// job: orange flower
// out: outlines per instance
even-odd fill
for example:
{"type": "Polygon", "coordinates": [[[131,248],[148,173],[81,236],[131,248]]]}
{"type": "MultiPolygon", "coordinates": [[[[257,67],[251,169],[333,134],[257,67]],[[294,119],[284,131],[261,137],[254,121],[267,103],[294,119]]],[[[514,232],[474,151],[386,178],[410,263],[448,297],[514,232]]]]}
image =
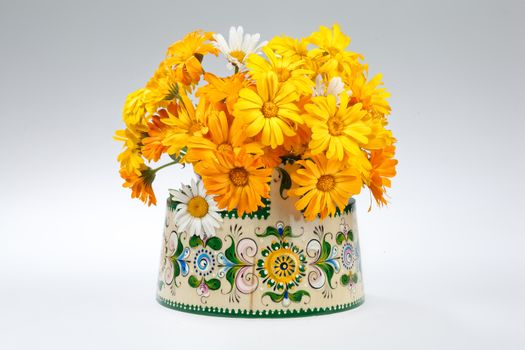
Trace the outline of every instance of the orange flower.
{"type": "Polygon", "coordinates": [[[168,117],[166,110],[160,110],[157,115],[153,116],[152,119],[148,125],[148,136],[143,139],[143,143],[142,152],[145,158],[151,161],[158,161],[163,153],[165,153],[169,149],[162,142],[166,136],[167,132],[167,126],[161,120],[168,117]]]}
{"type": "Polygon", "coordinates": [[[202,160],[216,157],[216,153],[224,153],[233,152],[238,153],[242,150],[247,153],[256,154],[262,154],[262,145],[256,142],[253,142],[247,139],[243,129],[237,119],[229,121],[226,115],[223,111],[212,111],[208,112],[208,128],[209,132],[205,135],[201,134],[193,136],[188,140],[188,151],[184,159],[190,162],[195,163],[202,160]]]}
{"type": "Polygon", "coordinates": [[[176,76],[178,81],[187,86],[198,83],[203,72],[201,63],[203,56],[209,53],[217,55],[218,51],[210,42],[213,33],[198,30],[188,34],[181,40],[171,45],[168,49],[166,61],[167,64],[174,67],[176,76]]]}
{"type": "Polygon", "coordinates": [[[302,168],[297,170],[291,174],[292,180],[298,186],[289,192],[300,199],[295,203],[295,207],[299,210],[304,210],[304,215],[307,220],[314,220],[319,214],[322,220],[327,216],[335,213],[337,208],[343,210],[346,206],[351,196],[359,193],[361,188],[362,182],[360,174],[356,169],[346,166],[346,164],[335,159],[327,159],[325,155],[312,156],[312,159],[296,161],[302,168]]]}
{"type": "Polygon", "coordinates": [[[396,175],[396,170],[395,168],[398,162],[397,160],[393,158],[395,154],[395,146],[389,146],[382,150],[371,151],[370,156],[370,162],[372,165],[372,169],[370,172],[370,178],[368,186],[375,199],[378,206],[386,205],[387,203],[385,196],[386,188],[391,188],[391,180],[389,179],[396,175]]]}
{"type": "Polygon", "coordinates": [[[155,172],[150,168],[144,165],[143,164],[137,172],[134,171],[130,172],[123,168],[120,171],[120,175],[125,181],[123,187],[132,189],[132,198],[138,198],[150,207],[151,204],[156,205],[156,198],[152,188],[152,183],[155,178],[155,172]]]}
{"type": "Polygon", "coordinates": [[[281,156],[285,155],[287,153],[285,149],[281,146],[278,147],[274,149],[268,146],[263,148],[264,153],[260,156],[262,162],[265,167],[268,168],[272,169],[277,166],[282,162],[281,156]]]}
{"type": "Polygon", "coordinates": [[[240,73],[235,74],[229,77],[220,78],[210,73],[205,73],[204,78],[208,83],[208,84],[198,89],[196,93],[196,97],[203,97],[212,103],[218,103],[223,102],[226,104],[228,112],[232,114],[234,109],[234,105],[237,101],[239,96],[239,91],[243,88],[250,86],[252,84],[250,81],[246,80],[244,74],[240,73]]]}
{"type": "Polygon", "coordinates": [[[256,211],[259,206],[264,206],[261,198],[268,198],[270,194],[270,188],[269,184],[273,169],[264,167],[259,157],[242,152],[238,154],[231,152],[226,153],[217,153],[217,159],[206,159],[202,161],[195,167],[195,171],[201,176],[208,194],[216,195],[215,199],[219,208],[223,209],[225,208],[230,211],[236,209],[239,216],[256,211]]]}
{"type": "Polygon", "coordinates": [[[286,151],[292,155],[299,156],[307,152],[309,143],[311,139],[311,129],[304,124],[298,124],[297,126],[296,135],[293,136],[285,140],[283,146],[286,151]]]}

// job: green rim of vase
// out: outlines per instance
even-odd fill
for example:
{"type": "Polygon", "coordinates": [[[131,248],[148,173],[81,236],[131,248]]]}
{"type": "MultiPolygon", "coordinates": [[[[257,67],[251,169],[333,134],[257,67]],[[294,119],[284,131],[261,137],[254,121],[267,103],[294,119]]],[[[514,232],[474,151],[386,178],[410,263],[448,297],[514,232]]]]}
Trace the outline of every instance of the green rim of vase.
{"type": "Polygon", "coordinates": [[[157,302],[163,306],[175,310],[200,315],[224,317],[235,318],[285,318],[306,317],[320,315],[326,315],[350,310],[358,307],[364,303],[364,297],[350,303],[323,308],[311,308],[295,310],[267,310],[263,311],[255,310],[230,309],[226,308],[212,307],[207,306],[203,307],[198,305],[189,305],[168,300],[157,295],[157,302]]]}

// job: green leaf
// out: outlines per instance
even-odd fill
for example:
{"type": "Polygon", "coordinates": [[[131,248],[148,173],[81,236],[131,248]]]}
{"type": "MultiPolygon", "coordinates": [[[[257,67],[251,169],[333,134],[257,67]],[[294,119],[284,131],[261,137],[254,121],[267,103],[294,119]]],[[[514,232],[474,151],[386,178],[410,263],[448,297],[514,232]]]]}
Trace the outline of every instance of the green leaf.
{"type": "Polygon", "coordinates": [[[174,281],[176,277],[180,275],[180,267],[178,263],[172,260],[172,262],[174,269],[174,281]]]}
{"type": "Polygon", "coordinates": [[[200,282],[198,278],[192,275],[192,276],[189,277],[188,282],[188,283],[191,287],[196,288],[200,285],[200,282]]]}
{"type": "Polygon", "coordinates": [[[288,197],[287,195],[286,198],[283,194],[285,190],[289,190],[291,188],[292,184],[291,178],[287,171],[283,168],[277,167],[277,169],[279,172],[281,176],[281,182],[279,190],[281,198],[283,199],[287,199],[288,197]]]}
{"type": "Polygon", "coordinates": [[[204,246],[204,243],[200,237],[196,235],[195,235],[190,238],[189,243],[190,247],[194,248],[200,245],[204,246]]]}
{"type": "Polygon", "coordinates": [[[325,274],[327,277],[329,285],[332,289],[334,288],[332,285],[332,278],[335,272],[335,271],[332,265],[327,263],[322,263],[317,265],[325,274]]]}
{"type": "Polygon", "coordinates": [[[284,298],[284,293],[280,294],[279,294],[272,292],[267,292],[263,294],[263,298],[265,296],[269,296],[272,301],[276,303],[281,302],[284,298]]]}
{"type": "Polygon", "coordinates": [[[342,232],[338,232],[336,238],[336,242],[339,246],[340,245],[344,242],[345,238],[345,236],[342,232]]]}
{"type": "Polygon", "coordinates": [[[230,237],[232,241],[230,247],[226,249],[224,253],[226,258],[227,259],[234,264],[240,264],[240,260],[237,258],[235,248],[235,244],[234,239],[230,236],[228,237],[230,237]]]}
{"type": "Polygon", "coordinates": [[[280,236],[277,229],[275,227],[269,226],[268,226],[264,232],[260,234],[257,234],[258,237],[263,237],[274,236],[280,238],[280,236]]]}
{"type": "Polygon", "coordinates": [[[298,291],[294,293],[289,293],[289,299],[294,302],[299,302],[302,300],[303,296],[310,296],[310,295],[307,291],[301,290],[298,291]]]}
{"type": "Polygon", "coordinates": [[[222,247],[222,242],[220,238],[216,237],[211,237],[206,241],[206,245],[212,249],[215,250],[220,250],[222,247]]]}
{"type": "Polygon", "coordinates": [[[353,274],[352,277],[352,281],[355,283],[359,282],[358,281],[358,276],[357,274],[353,274]]]}
{"type": "Polygon", "coordinates": [[[221,284],[220,280],[216,279],[211,279],[207,281],[205,281],[205,283],[209,288],[211,290],[216,290],[220,288],[221,284]]]}
{"type": "Polygon", "coordinates": [[[347,286],[348,285],[350,281],[350,277],[346,274],[345,274],[341,276],[341,284],[345,286],[347,286]]]}
{"type": "Polygon", "coordinates": [[[283,238],[288,237],[293,237],[291,227],[289,226],[285,226],[283,230],[283,238]]]}
{"type": "Polygon", "coordinates": [[[229,282],[232,289],[234,284],[235,278],[240,267],[235,266],[233,267],[227,271],[225,278],[229,282]]]}
{"type": "Polygon", "coordinates": [[[330,256],[331,250],[331,246],[323,237],[322,250],[321,255],[319,261],[324,261],[330,256]]]}
{"type": "Polygon", "coordinates": [[[348,231],[348,236],[350,240],[351,241],[355,240],[354,239],[353,231],[351,230],[348,231]]]}
{"type": "Polygon", "coordinates": [[[181,254],[184,248],[181,241],[179,236],[177,236],[177,248],[174,254],[174,257],[179,257],[181,254]]]}

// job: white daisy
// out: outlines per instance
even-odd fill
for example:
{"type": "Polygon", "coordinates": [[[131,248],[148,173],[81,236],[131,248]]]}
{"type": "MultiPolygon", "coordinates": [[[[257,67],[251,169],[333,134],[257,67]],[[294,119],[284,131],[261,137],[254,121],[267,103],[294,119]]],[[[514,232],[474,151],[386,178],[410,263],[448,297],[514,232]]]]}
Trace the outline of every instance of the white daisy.
{"type": "Polygon", "coordinates": [[[186,231],[191,236],[196,235],[200,236],[203,240],[207,238],[215,235],[215,229],[219,227],[222,219],[218,213],[218,209],[211,195],[207,195],[202,181],[196,181],[193,179],[190,186],[183,184],[180,190],[169,190],[173,201],[178,202],[173,220],[176,222],[180,231],[186,231]]]}
{"type": "Polygon", "coordinates": [[[215,40],[212,44],[225,55],[229,62],[228,67],[232,69],[236,66],[239,70],[244,67],[244,62],[249,55],[253,53],[259,54],[261,52],[261,48],[267,44],[267,40],[258,44],[261,35],[258,33],[252,35],[244,33],[242,26],[236,27],[230,27],[228,43],[222,34],[214,34],[213,36],[215,40]]]}
{"type": "MultiPolygon", "coordinates": [[[[336,96],[337,102],[339,104],[339,95],[346,90],[343,82],[340,77],[335,77],[330,80],[326,88],[323,77],[321,75],[317,75],[316,80],[316,84],[313,90],[313,96],[325,96],[332,95],[336,96]]],[[[350,96],[351,92],[352,91],[348,90],[347,92],[350,96]]]]}

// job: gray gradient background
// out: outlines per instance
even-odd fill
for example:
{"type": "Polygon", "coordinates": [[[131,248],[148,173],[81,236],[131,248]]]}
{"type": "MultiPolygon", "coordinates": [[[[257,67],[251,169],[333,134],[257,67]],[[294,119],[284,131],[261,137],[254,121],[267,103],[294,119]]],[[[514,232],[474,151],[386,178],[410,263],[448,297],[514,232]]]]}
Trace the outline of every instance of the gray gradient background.
{"type": "MultiPolygon", "coordinates": [[[[0,348],[90,349],[217,348],[265,348],[444,349],[524,349],[525,273],[523,214],[524,180],[523,130],[525,5],[523,1],[435,1],[429,2],[326,1],[296,2],[274,1],[165,1],[99,1],[71,2],[2,0],[0,6],[0,161],[0,348]],[[159,63],[168,45],[188,31],[199,28],[225,33],[231,24],[240,24],[266,38],[282,33],[305,37],[320,25],[338,22],[352,38],[351,49],[363,53],[373,73],[381,71],[392,96],[391,126],[398,138],[399,169],[388,208],[368,212],[368,194],[360,195],[358,203],[367,303],[353,312],[315,318],[291,320],[232,320],[185,315],[159,307],[154,300],[164,207],[148,208],[129,198],[129,191],[121,189],[115,158],[121,147],[111,139],[114,129],[121,128],[120,111],[127,93],[143,85],[159,63]]],[[[161,174],[155,186],[161,203],[168,189],[189,178],[189,172],[173,168],[161,174]]]]}

